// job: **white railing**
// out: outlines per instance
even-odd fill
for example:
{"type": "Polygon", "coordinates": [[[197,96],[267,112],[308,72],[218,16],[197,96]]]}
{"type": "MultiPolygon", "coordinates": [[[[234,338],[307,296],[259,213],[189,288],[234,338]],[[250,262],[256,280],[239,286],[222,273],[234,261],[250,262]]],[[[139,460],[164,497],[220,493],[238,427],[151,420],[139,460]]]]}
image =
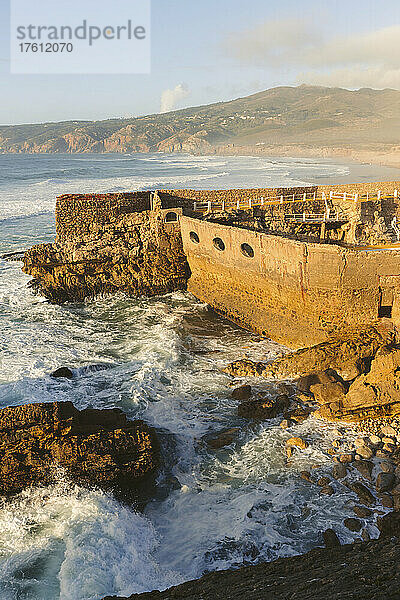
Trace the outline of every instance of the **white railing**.
{"type": "Polygon", "coordinates": [[[203,202],[193,201],[193,207],[194,211],[203,213],[222,212],[229,210],[250,210],[256,207],[263,207],[284,204],[289,204],[314,201],[318,201],[323,203],[326,211],[332,208],[333,201],[338,201],[338,200],[355,204],[361,200],[373,200],[392,199],[397,200],[398,196],[398,191],[394,190],[393,194],[384,195],[380,190],[374,194],[367,193],[362,195],[356,192],[342,192],[344,193],[331,192],[327,193],[323,192],[319,195],[315,192],[308,192],[296,195],[295,193],[288,195],[255,197],[246,199],[227,199],[219,201],[213,201],[203,202]]]}
{"type": "Polygon", "coordinates": [[[398,242],[399,240],[400,242],[400,229],[397,223],[396,217],[394,217],[391,222],[391,226],[396,236],[398,242]]]}

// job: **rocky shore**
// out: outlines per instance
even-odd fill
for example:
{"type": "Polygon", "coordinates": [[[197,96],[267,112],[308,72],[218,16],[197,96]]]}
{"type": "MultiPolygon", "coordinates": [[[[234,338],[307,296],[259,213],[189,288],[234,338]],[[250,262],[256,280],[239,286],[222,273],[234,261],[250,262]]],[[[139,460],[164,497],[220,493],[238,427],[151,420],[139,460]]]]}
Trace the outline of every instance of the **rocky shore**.
{"type": "Polygon", "coordinates": [[[51,402],[8,407],[0,410],[0,494],[6,496],[16,494],[32,485],[49,485],[64,476],[78,484],[110,491],[118,498],[141,508],[153,491],[154,479],[159,463],[158,443],[155,432],[142,421],[129,421],[120,409],[93,409],[77,410],[71,402],[51,402]]]}

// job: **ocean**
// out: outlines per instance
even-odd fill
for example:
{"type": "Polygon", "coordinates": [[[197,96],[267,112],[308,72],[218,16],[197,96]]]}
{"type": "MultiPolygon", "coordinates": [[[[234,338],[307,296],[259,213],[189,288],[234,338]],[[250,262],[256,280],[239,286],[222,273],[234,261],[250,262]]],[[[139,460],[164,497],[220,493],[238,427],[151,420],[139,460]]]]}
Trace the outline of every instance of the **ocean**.
{"type": "MultiPolygon", "coordinates": [[[[237,402],[231,398],[231,379],[219,370],[230,360],[245,357],[267,360],[286,350],[271,340],[261,339],[218,317],[188,293],[174,293],[163,297],[131,299],[121,296],[91,301],[78,305],[55,306],[31,292],[20,263],[0,260],[0,407],[35,402],[71,400],[78,409],[120,407],[130,418],[141,418],[157,429],[162,445],[163,465],[158,478],[158,493],[142,514],[118,503],[112,496],[71,484],[61,473],[56,486],[30,489],[11,500],[0,500],[0,600],[99,600],[106,595],[123,595],[165,588],[213,571],[305,552],[321,543],[320,532],[332,526],[346,543],[358,537],[343,526],[343,516],[349,516],[350,491],[325,496],[299,476],[300,470],[314,468],[323,475],[332,463],[326,451],[334,435],[333,427],[310,419],[286,432],[279,427],[279,419],[257,424],[236,417],[237,402]],[[237,438],[229,447],[210,451],[203,437],[229,427],[239,427],[237,438]],[[287,466],[284,460],[284,442],[291,435],[307,436],[313,443],[287,466]],[[50,373],[59,366],[70,366],[77,376],[72,380],[50,379],[50,373]]],[[[34,244],[55,239],[54,210],[58,193],[106,192],[189,187],[199,189],[302,185],[306,183],[387,180],[386,169],[342,164],[331,160],[236,157],[197,157],[182,155],[135,155],[0,155],[0,254],[28,248],[34,244]]],[[[258,391],[273,397],[278,393],[277,382],[248,380],[258,391]]],[[[378,535],[373,523],[369,523],[371,536],[378,535]]]]}

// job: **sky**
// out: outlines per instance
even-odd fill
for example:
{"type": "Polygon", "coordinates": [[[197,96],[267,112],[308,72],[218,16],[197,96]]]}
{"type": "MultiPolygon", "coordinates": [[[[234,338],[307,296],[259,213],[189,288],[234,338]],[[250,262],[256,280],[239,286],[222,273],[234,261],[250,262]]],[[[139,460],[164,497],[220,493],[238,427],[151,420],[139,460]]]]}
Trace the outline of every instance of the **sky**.
{"type": "MultiPolygon", "coordinates": [[[[274,86],[307,84],[345,87],[351,89],[363,87],[400,89],[400,0],[151,0],[151,72],[147,74],[111,75],[10,75],[9,50],[9,0],[0,0],[0,124],[11,124],[83,119],[97,120],[114,117],[128,117],[154,113],[226,100],[248,95],[274,86]]],[[[105,1],[97,0],[100,14],[105,1]]],[[[38,6],[42,0],[33,0],[38,6]]],[[[58,0],[59,5],[68,2],[58,0]]]]}

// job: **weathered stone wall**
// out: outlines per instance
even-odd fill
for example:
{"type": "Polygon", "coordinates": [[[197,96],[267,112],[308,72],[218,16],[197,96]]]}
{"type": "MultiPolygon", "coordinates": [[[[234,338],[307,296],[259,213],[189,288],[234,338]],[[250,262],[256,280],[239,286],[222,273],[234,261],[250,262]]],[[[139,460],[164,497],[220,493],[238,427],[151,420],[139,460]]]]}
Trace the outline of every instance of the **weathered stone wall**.
{"type": "MultiPolygon", "coordinates": [[[[377,319],[382,285],[388,285],[387,276],[400,280],[400,252],[396,250],[376,251],[369,252],[349,249],[334,245],[302,242],[281,237],[198,220],[183,216],[181,220],[183,245],[192,273],[187,288],[197,297],[213,306],[217,311],[243,326],[294,347],[299,347],[318,343],[347,328],[371,322],[377,319]],[[254,252],[254,258],[246,257],[241,250],[242,243],[250,244],[254,252]],[[212,242],[215,237],[222,239],[225,245],[225,251],[218,250],[212,242]],[[199,243],[193,242],[189,234],[193,231],[199,236],[199,243]]],[[[399,310],[395,302],[393,306],[393,319],[397,318],[399,310]]]]}
{"type": "MultiPolygon", "coordinates": [[[[104,294],[122,292],[132,296],[146,295],[152,296],[186,288],[186,283],[190,273],[182,245],[179,221],[165,223],[166,210],[162,209],[158,198],[152,200],[153,210],[133,211],[128,198],[116,199],[115,205],[113,197],[103,207],[103,198],[83,197],[82,204],[78,203],[69,211],[71,199],[58,201],[57,225],[58,233],[56,244],[37,245],[25,253],[23,270],[34,277],[38,291],[54,302],[78,301],[104,294]],[[79,207],[83,207],[83,217],[79,212],[79,207]],[[87,220],[81,227],[80,223],[83,218],[87,220]],[[110,205],[116,210],[110,211],[110,205]]],[[[141,208],[145,206],[146,197],[142,197],[141,208]]],[[[181,211],[177,209],[176,214],[178,219],[181,211]]]]}
{"type": "Polygon", "coordinates": [[[133,193],[85,194],[70,194],[58,196],[56,204],[56,221],[57,241],[62,244],[63,242],[81,238],[95,233],[95,227],[109,223],[122,215],[150,210],[150,192],[131,192],[133,193]]]}

